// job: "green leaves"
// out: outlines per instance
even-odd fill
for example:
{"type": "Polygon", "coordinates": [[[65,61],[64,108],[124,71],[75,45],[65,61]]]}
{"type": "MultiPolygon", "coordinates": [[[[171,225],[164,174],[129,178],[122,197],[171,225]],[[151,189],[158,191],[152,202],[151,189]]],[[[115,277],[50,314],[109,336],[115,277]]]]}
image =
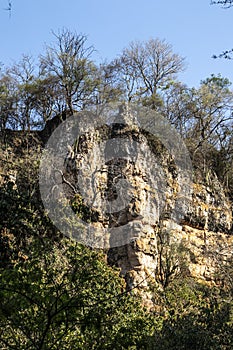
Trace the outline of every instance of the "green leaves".
{"type": "Polygon", "coordinates": [[[35,241],[30,248],[30,253],[24,263],[17,263],[13,268],[1,270],[0,297],[1,302],[0,307],[1,318],[0,323],[0,345],[6,343],[14,349],[66,349],[70,349],[72,343],[72,349],[111,349],[114,343],[115,349],[125,349],[138,344],[148,331],[148,323],[139,302],[125,292],[125,282],[118,276],[118,272],[107,266],[102,255],[89,249],[67,240],[52,244],[48,241],[43,241],[43,246],[39,241],[35,241]],[[18,338],[24,346],[19,345],[18,338]],[[8,323],[8,328],[3,326],[8,323]]]}
{"type": "Polygon", "coordinates": [[[160,330],[157,329],[154,335],[154,347],[163,350],[171,349],[176,350],[185,349],[193,350],[197,349],[206,350],[215,350],[219,349],[230,350],[233,343],[232,332],[233,320],[232,316],[233,304],[232,298],[228,298],[228,291],[223,289],[214,288],[205,284],[198,283],[192,278],[181,278],[175,280],[164,290],[155,290],[155,300],[160,309],[160,313],[163,317],[160,330]]]}

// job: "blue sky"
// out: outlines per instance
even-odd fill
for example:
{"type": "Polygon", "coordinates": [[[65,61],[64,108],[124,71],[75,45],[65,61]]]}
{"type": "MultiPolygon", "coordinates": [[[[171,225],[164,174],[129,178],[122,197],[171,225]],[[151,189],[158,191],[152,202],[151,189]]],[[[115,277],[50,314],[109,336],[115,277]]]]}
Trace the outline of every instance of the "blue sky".
{"type": "Polygon", "coordinates": [[[11,62],[19,60],[23,53],[35,56],[43,52],[46,43],[50,43],[54,40],[51,30],[57,31],[63,27],[88,35],[88,44],[96,47],[95,60],[100,61],[114,59],[131,40],[146,40],[152,38],[164,39],[173,46],[173,51],[186,58],[187,68],[185,72],[179,75],[179,79],[189,86],[198,86],[199,82],[212,74],[221,74],[233,81],[233,61],[211,59],[212,55],[233,47],[233,8],[226,10],[219,7],[210,5],[210,0],[99,0],[12,0],[12,13],[10,19],[7,11],[2,9],[7,6],[7,0],[0,0],[0,61],[8,66],[11,62]]]}

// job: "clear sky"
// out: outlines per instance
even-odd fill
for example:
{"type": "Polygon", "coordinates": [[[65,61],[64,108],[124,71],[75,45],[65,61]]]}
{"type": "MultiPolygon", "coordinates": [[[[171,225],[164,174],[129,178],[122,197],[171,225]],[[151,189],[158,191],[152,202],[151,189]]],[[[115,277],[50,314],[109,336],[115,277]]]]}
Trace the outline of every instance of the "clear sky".
{"type": "Polygon", "coordinates": [[[10,19],[8,11],[3,10],[7,6],[8,0],[0,0],[0,62],[9,65],[12,61],[16,61],[24,54],[30,54],[36,56],[44,51],[45,43],[51,43],[54,39],[51,33],[64,27],[88,35],[88,44],[94,45],[97,51],[95,57],[97,61],[115,58],[128,43],[133,40],[146,40],[152,38],[164,39],[173,46],[173,51],[186,58],[187,68],[185,72],[179,75],[179,79],[189,86],[198,86],[200,81],[213,74],[219,73],[233,81],[233,61],[215,60],[210,57],[233,47],[233,8],[227,10],[217,6],[210,5],[210,0],[12,0],[12,11],[10,19]]]}

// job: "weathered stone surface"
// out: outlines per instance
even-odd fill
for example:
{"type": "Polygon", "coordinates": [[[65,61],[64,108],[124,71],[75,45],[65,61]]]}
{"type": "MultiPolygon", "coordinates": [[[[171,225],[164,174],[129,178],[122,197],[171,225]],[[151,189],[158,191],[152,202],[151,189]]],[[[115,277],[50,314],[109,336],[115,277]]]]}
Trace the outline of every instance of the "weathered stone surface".
{"type": "MultiPolygon", "coordinates": [[[[218,283],[217,270],[232,259],[233,251],[232,221],[232,210],[231,205],[216,177],[212,175],[206,182],[193,183],[191,188],[186,192],[192,196],[182,199],[180,189],[186,185],[187,174],[180,173],[173,156],[156,137],[138,127],[132,126],[127,114],[124,110],[115,123],[103,126],[85,133],[72,145],[68,146],[65,163],[66,179],[75,185],[78,193],[82,198],[82,205],[86,208],[91,208],[84,219],[92,221],[93,226],[96,230],[96,239],[109,241],[105,243],[111,247],[106,253],[110,264],[118,266],[127,282],[128,288],[141,292],[148,307],[152,306],[150,287],[150,282],[155,280],[158,270],[161,234],[165,236],[170,246],[170,252],[172,257],[173,247],[183,244],[186,248],[186,257],[188,264],[187,273],[201,280],[211,283],[218,283]],[[180,208],[184,215],[179,218],[174,212],[180,208]],[[121,227],[121,235],[114,235],[114,229],[121,227]],[[116,147],[121,147],[121,153],[124,157],[118,157],[116,147]],[[125,179],[127,183],[125,188],[125,179]],[[118,192],[123,189],[122,193],[118,192]]],[[[17,152],[17,142],[21,142],[18,136],[14,142],[9,138],[12,145],[2,157],[2,163],[17,152]]],[[[8,173],[7,169],[0,176],[0,182],[5,181],[5,176],[17,178],[17,173],[8,173]]]]}
{"type": "Polygon", "coordinates": [[[212,175],[212,178],[209,185],[193,183],[193,197],[191,205],[188,210],[185,217],[189,225],[205,230],[209,230],[215,232],[221,232],[230,233],[232,226],[232,211],[231,204],[225,195],[223,189],[220,184],[216,176],[212,175]]]}
{"type": "Polygon", "coordinates": [[[158,268],[159,244],[158,234],[165,232],[169,237],[169,242],[171,246],[183,244],[186,248],[188,265],[187,273],[203,281],[216,282],[215,272],[219,265],[224,263],[232,257],[233,241],[231,234],[232,222],[232,208],[221,187],[216,177],[212,175],[208,185],[193,183],[191,188],[192,196],[184,200],[179,198],[180,188],[186,185],[186,174],[180,174],[178,167],[172,156],[159,140],[139,128],[130,126],[124,116],[118,122],[87,134],[82,141],[78,140],[78,146],[70,158],[68,154],[66,162],[69,170],[76,178],[81,171],[82,182],[81,187],[87,191],[82,193],[88,205],[92,205],[98,214],[98,223],[99,229],[121,227],[122,231],[121,237],[110,237],[110,248],[107,253],[109,263],[118,266],[127,282],[128,288],[142,291],[146,304],[150,307],[152,302],[149,286],[150,282],[155,279],[158,268]],[[131,186],[131,191],[127,187],[126,192],[131,196],[126,205],[118,201],[116,207],[110,212],[103,207],[104,198],[113,203],[119,195],[116,190],[117,182],[125,178],[131,186]],[[108,155],[104,154],[107,161],[103,163],[103,155],[106,150],[106,143],[110,139],[114,139],[113,148],[108,161],[108,155]],[[121,147],[124,143],[123,155],[125,159],[114,158],[114,147],[117,147],[117,141],[121,147]],[[183,206],[184,215],[178,220],[174,212],[177,207],[178,198],[183,206]],[[127,223],[130,223],[125,233],[124,228],[127,223]],[[128,235],[127,245],[125,242],[126,235],[128,235]]]}

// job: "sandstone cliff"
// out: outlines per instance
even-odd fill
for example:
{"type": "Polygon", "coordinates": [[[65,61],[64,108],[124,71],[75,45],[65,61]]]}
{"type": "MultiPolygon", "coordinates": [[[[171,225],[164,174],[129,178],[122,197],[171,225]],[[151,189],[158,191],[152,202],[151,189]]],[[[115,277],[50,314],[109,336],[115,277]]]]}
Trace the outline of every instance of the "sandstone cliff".
{"type": "MultiPolygon", "coordinates": [[[[195,181],[195,173],[192,168],[192,174],[186,174],[191,169],[180,166],[180,160],[167,146],[159,136],[149,132],[138,123],[132,122],[133,118],[125,108],[113,115],[113,119],[106,123],[83,132],[73,144],[68,146],[66,153],[64,177],[68,199],[76,201],[83,220],[92,224],[98,236],[105,240],[101,243],[106,252],[110,264],[118,266],[126,280],[129,289],[141,291],[148,306],[152,306],[150,284],[155,282],[165,284],[172,276],[181,272],[193,276],[206,283],[219,283],[219,272],[224,265],[231,264],[233,252],[232,219],[232,208],[216,176],[212,173],[207,180],[195,181]],[[72,184],[76,193],[71,192],[71,188],[68,184],[72,184]]],[[[19,148],[34,143],[33,151],[40,153],[38,141],[43,133],[32,133],[26,141],[18,136],[8,136],[8,145],[2,153],[2,171],[0,181],[12,181],[17,185],[17,167],[5,167],[5,163],[13,157],[20,157],[19,148]]]]}
{"type": "Polygon", "coordinates": [[[226,197],[217,177],[213,174],[209,175],[208,181],[203,179],[197,183],[195,179],[195,172],[192,173],[192,181],[188,183],[187,174],[179,169],[179,161],[174,160],[174,155],[167,149],[159,137],[148,132],[131,122],[126,110],[122,110],[119,114],[114,116],[114,122],[88,132],[82,136],[67,156],[66,161],[67,175],[77,179],[81,175],[82,180],[76,188],[83,199],[83,205],[91,205],[96,215],[93,224],[101,232],[111,231],[109,247],[107,254],[109,263],[118,266],[126,280],[129,289],[142,290],[146,303],[151,307],[150,283],[156,281],[164,284],[168,283],[168,279],[182,270],[187,274],[207,283],[218,283],[219,273],[222,266],[231,264],[233,249],[232,222],[232,210],[230,201],[226,197]],[[126,180],[129,185],[120,195],[116,184],[122,185],[121,180],[126,180]],[[105,153],[105,162],[103,162],[103,153],[111,149],[109,157],[105,153]],[[111,210],[103,206],[107,198],[107,205],[112,204],[111,210]],[[106,142],[112,142],[109,147],[106,142]],[[113,150],[118,148],[118,154],[113,150]],[[186,191],[181,192],[184,186],[186,191]],[[119,147],[121,151],[119,158],[119,147]]]}

